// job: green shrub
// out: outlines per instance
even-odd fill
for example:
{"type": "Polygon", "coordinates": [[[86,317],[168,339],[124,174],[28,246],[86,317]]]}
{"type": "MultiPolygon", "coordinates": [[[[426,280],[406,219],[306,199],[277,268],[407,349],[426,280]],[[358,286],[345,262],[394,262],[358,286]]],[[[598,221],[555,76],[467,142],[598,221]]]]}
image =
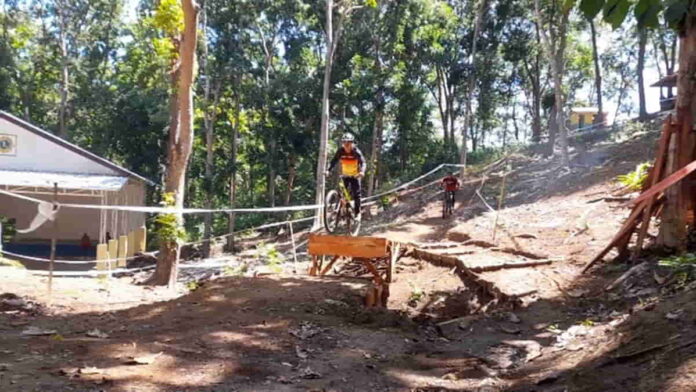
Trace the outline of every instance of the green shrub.
{"type": "Polygon", "coordinates": [[[616,180],[625,187],[633,191],[640,191],[643,187],[648,176],[648,172],[651,165],[650,162],[645,162],[637,165],[635,170],[624,175],[619,175],[616,180]]]}

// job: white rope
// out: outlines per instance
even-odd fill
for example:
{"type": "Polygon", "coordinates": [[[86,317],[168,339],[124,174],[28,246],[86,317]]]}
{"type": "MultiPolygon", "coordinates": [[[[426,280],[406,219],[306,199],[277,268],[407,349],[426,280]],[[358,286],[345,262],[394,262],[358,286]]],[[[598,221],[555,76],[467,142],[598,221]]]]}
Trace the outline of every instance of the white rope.
{"type": "MultiPolygon", "coordinates": [[[[160,251],[151,252],[143,253],[142,255],[126,257],[127,258],[117,258],[97,260],[54,260],[55,263],[74,264],[112,263],[117,262],[123,260],[127,260],[125,261],[136,259],[144,255],[155,255],[160,251]]],[[[43,258],[20,254],[15,253],[4,250],[0,250],[0,254],[2,254],[13,257],[20,258],[24,260],[43,262],[47,263],[50,262],[50,259],[43,258]]]]}
{"type": "Polygon", "coordinates": [[[210,238],[211,239],[205,239],[184,244],[181,246],[190,245],[195,245],[204,243],[210,241],[214,241],[226,238],[230,236],[249,231],[255,231],[286,225],[290,223],[296,223],[308,221],[316,219],[313,217],[307,217],[309,218],[304,218],[293,220],[272,223],[246,229],[241,229],[234,232],[210,238]]]}
{"type": "MultiPolygon", "coordinates": [[[[128,211],[148,213],[173,213],[190,214],[213,213],[251,213],[300,211],[320,209],[324,206],[321,204],[290,206],[249,208],[225,208],[215,209],[183,208],[179,209],[171,207],[112,205],[77,204],[69,203],[57,203],[64,208],[103,210],[120,211],[128,211]]],[[[446,166],[455,167],[462,167],[465,165],[455,164],[441,164],[428,172],[412,180],[385,192],[362,199],[366,201],[399,191],[432,174],[446,166]]],[[[46,203],[46,201],[3,190],[0,190],[0,193],[10,196],[39,204],[46,203]]]]}
{"type": "MultiPolygon", "coordinates": [[[[312,220],[315,218],[313,216],[308,218],[304,218],[280,222],[276,222],[255,227],[240,230],[220,236],[214,237],[210,239],[191,242],[182,244],[181,246],[190,246],[228,237],[228,236],[248,231],[254,231],[281,226],[291,223],[297,223],[312,220]]],[[[55,260],[56,263],[71,264],[93,264],[118,262],[124,260],[124,258],[111,258],[113,259],[93,260],[55,260]]],[[[0,254],[4,254],[8,256],[19,258],[26,260],[49,263],[50,259],[43,258],[20,254],[15,253],[0,249],[0,254]]],[[[143,255],[125,257],[125,261],[137,259],[143,255]]],[[[144,255],[148,255],[155,256],[160,252],[158,251],[142,253],[144,255]]]]}
{"type": "MultiPolygon", "coordinates": [[[[152,265],[150,266],[135,268],[122,268],[110,270],[98,271],[100,270],[76,271],[54,271],[53,276],[92,276],[109,275],[123,273],[130,273],[143,271],[153,269],[157,266],[152,265]]],[[[229,261],[221,262],[215,260],[221,260],[221,258],[216,258],[203,263],[189,264],[179,264],[178,269],[192,269],[215,268],[228,267],[232,265],[229,261]]],[[[50,271],[34,270],[28,270],[28,272],[34,275],[45,276],[49,275],[50,271]]]]}
{"type": "Polygon", "coordinates": [[[465,167],[465,165],[459,164],[440,164],[440,165],[428,172],[414,179],[389,190],[369,197],[364,198],[361,200],[366,201],[390,194],[402,190],[427,177],[433,174],[447,166],[454,167],[465,167]]]}
{"type": "MultiPolygon", "coordinates": [[[[289,206],[283,207],[251,208],[223,209],[200,209],[192,208],[176,209],[169,207],[154,207],[107,205],[59,204],[59,206],[67,208],[75,208],[118,211],[129,211],[155,213],[201,213],[224,212],[228,213],[237,212],[281,212],[317,209],[324,205],[289,206]]],[[[232,233],[183,244],[182,246],[195,245],[228,237],[242,232],[259,230],[281,226],[291,223],[298,223],[313,220],[314,217],[304,218],[267,224],[251,228],[239,230],[232,233]]],[[[416,178],[382,193],[361,199],[365,201],[376,198],[402,190],[442,169],[447,166],[454,167],[464,167],[460,164],[440,164],[435,168],[416,178]]],[[[124,260],[124,258],[114,258],[101,260],[56,260],[57,263],[72,264],[93,264],[118,262],[124,260]]],[[[0,254],[23,259],[48,263],[49,259],[36,257],[0,250],[0,254]]],[[[43,205],[46,201],[4,190],[0,190],[2,194],[43,205]]],[[[125,258],[126,262],[142,256],[138,255],[125,258]]],[[[297,249],[307,244],[305,240],[294,248],[297,249]]],[[[145,253],[153,256],[158,255],[158,251],[145,253]]],[[[125,269],[111,271],[118,274],[118,271],[132,271],[125,269]]],[[[100,271],[95,271],[95,275],[104,274],[100,271]]],[[[374,200],[364,206],[375,204],[374,200]]],[[[89,271],[79,273],[84,274],[89,271]]]]}
{"type": "MultiPolygon", "coordinates": [[[[249,208],[231,208],[211,209],[185,208],[179,209],[171,207],[132,206],[124,205],[95,205],[85,204],[57,203],[64,208],[86,209],[120,211],[128,211],[150,213],[177,213],[188,214],[211,213],[242,213],[265,212],[281,212],[311,210],[323,207],[321,204],[293,206],[269,207],[249,208]]],[[[39,204],[46,203],[46,201],[3,190],[0,190],[0,193],[13,197],[39,204]]]]}
{"type": "MultiPolygon", "coordinates": [[[[98,270],[76,271],[53,271],[53,276],[93,276],[110,275],[120,273],[127,273],[138,272],[153,269],[157,266],[154,265],[145,267],[129,269],[123,268],[111,270],[104,270],[102,271],[98,270]]],[[[27,270],[30,274],[41,276],[48,276],[50,273],[50,271],[37,270],[27,270]]]]}

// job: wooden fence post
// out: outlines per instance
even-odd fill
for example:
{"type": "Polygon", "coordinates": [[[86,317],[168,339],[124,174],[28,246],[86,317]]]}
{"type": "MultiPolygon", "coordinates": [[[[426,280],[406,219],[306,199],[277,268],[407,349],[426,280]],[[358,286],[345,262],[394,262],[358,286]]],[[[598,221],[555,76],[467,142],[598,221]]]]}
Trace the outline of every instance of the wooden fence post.
{"type": "Polygon", "coordinates": [[[146,251],[147,243],[147,235],[145,226],[142,226],[135,230],[135,234],[134,253],[143,253],[146,251]]]}
{"type": "Polygon", "coordinates": [[[98,244],[97,247],[96,251],[97,255],[97,262],[96,269],[100,271],[103,271],[108,270],[108,265],[104,262],[99,262],[101,261],[110,259],[109,258],[108,244],[98,244]]]}
{"type": "Polygon", "coordinates": [[[118,256],[118,241],[114,239],[110,240],[109,240],[108,244],[109,262],[104,264],[108,264],[108,270],[114,269],[112,268],[116,266],[116,264],[115,260],[118,256]]]}
{"type": "Polygon", "coordinates": [[[116,267],[119,268],[126,267],[126,261],[128,245],[128,236],[123,235],[119,237],[118,244],[118,259],[116,267]]]}

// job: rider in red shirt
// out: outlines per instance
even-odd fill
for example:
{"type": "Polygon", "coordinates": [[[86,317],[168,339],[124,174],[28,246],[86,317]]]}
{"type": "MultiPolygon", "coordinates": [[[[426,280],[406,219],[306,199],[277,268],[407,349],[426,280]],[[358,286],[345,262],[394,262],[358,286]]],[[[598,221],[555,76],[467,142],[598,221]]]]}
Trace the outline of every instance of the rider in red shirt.
{"type": "Polygon", "coordinates": [[[447,196],[451,198],[453,204],[454,204],[456,191],[460,190],[461,183],[458,177],[453,173],[443,178],[441,185],[444,189],[447,196]]]}

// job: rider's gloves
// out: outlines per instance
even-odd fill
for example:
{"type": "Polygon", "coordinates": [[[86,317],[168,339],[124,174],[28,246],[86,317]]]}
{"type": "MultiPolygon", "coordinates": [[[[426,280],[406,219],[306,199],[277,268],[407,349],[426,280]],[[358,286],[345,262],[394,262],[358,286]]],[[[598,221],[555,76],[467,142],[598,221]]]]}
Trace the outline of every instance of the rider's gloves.
{"type": "Polygon", "coordinates": [[[324,176],[327,177],[331,176],[330,175],[330,171],[328,170],[327,170],[324,172],[324,176]]]}
{"type": "Polygon", "coordinates": [[[357,176],[358,179],[360,179],[364,177],[364,173],[359,173],[357,176]]]}

